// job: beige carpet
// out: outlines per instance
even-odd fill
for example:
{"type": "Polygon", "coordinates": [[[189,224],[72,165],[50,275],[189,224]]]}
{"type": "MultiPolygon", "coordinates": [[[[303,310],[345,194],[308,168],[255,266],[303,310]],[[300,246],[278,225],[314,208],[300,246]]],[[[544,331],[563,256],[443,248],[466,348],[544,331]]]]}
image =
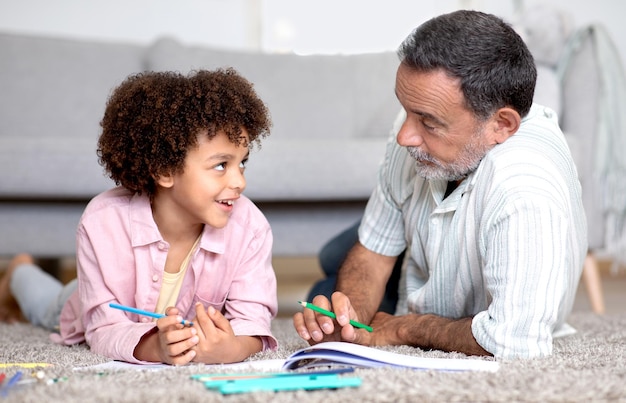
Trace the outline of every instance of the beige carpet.
{"type": "MultiPolygon", "coordinates": [[[[197,365],[153,371],[123,370],[108,371],[92,370],[75,371],[74,368],[106,362],[105,358],[93,354],[84,346],[67,347],[51,344],[45,331],[28,325],[12,325],[0,324],[0,363],[25,362],[46,362],[55,364],[44,371],[49,378],[68,377],[63,381],[48,385],[42,382],[35,382],[13,390],[1,401],[12,402],[224,402],[349,402],[353,401],[370,402],[475,402],[482,401],[505,402],[513,401],[552,402],[626,401],[626,314],[601,317],[588,313],[574,313],[569,322],[579,330],[577,334],[556,341],[553,356],[544,359],[520,360],[501,362],[498,373],[469,372],[453,373],[391,369],[358,369],[354,374],[362,378],[362,385],[355,389],[282,392],[257,392],[248,394],[223,396],[217,392],[207,390],[201,383],[190,379],[191,374],[208,372],[205,367],[197,365]]],[[[255,355],[252,359],[284,359],[292,352],[306,345],[295,334],[288,319],[280,319],[274,322],[274,331],[282,345],[277,351],[255,355]]],[[[402,347],[384,349],[419,356],[464,358],[464,355],[402,347]]],[[[17,368],[0,368],[10,376],[17,368]]],[[[26,370],[26,378],[30,378],[30,370],[26,370]]]]}

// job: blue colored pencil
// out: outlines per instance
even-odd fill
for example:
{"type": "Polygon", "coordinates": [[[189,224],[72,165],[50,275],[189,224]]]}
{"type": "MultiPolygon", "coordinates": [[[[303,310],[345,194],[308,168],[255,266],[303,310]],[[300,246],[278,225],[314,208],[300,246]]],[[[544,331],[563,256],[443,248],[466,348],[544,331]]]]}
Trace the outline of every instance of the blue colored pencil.
{"type": "Polygon", "coordinates": [[[2,397],[6,397],[7,396],[10,389],[16,385],[21,378],[23,374],[21,371],[17,371],[1,389],[1,393],[2,397]]]}
{"type": "MultiPolygon", "coordinates": [[[[149,311],[147,311],[135,308],[114,303],[109,303],[109,306],[112,308],[118,309],[129,312],[134,313],[141,315],[159,319],[165,317],[166,315],[149,311]]],[[[185,325],[193,326],[193,322],[189,321],[183,319],[181,323],[185,325]]]]}

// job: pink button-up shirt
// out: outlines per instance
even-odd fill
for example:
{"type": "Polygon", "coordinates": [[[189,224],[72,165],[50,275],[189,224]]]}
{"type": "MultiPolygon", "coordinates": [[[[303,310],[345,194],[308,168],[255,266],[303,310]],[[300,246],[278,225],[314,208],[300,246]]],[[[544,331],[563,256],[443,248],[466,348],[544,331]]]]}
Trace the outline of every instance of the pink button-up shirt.
{"type": "MultiPolygon", "coordinates": [[[[149,199],[145,196],[134,195],[126,189],[118,187],[96,196],[88,205],[80,221],[77,232],[77,261],[78,289],[64,306],[60,320],[60,336],[54,339],[67,345],[86,341],[93,351],[116,360],[140,363],[132,354],[141,338],[156,326],[151,319],[109,308],[108,303],[113,302],[151,311],[155,309],[161,286],[169,245],[162,237],[153,219],[149,199]]],[[[259,209],[248,199],[242,196],[235,204],[227,225],[222,230],[205,225],[200,242],[190,261],[176,305],[184,318],[195,318],[194,304],[199,301],[207,308],[211,306],[224,314],[236,335],[261,336],[265,350],[276,348],[277,343],[270,330],[270,324],[277,311],[276,280],[271,262],[272,234],[269,224],[259,209]]]]}

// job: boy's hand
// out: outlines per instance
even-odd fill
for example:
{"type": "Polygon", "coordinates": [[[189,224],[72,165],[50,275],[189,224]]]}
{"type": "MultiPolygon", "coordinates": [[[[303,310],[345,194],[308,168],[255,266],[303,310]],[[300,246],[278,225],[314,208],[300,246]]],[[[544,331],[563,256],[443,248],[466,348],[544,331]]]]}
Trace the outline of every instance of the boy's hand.
{"type": "Polygon", "coordinates": [[[223,363],[237,361],[232,358],[237,355],[240,348],[238,340],[228,320],[219,312],[210,306],[206,312],[202,304],[196,303],[196,312],[197,316],[194,320],[194,327],[197,331],[199,342],[195,349],[197,354],[193,361],[207,363],[223,363]]]}
{"type": "Polygon", "coordinates": [[[166,316],[157,320],[157,330],[159,356],[162,362],[174,365],[184,365],[192,361],[196,354],[195,347],[199,341],[196,328],[182,325],[182,319],[177,308],[173,307],[166,308],[166,316]]]}

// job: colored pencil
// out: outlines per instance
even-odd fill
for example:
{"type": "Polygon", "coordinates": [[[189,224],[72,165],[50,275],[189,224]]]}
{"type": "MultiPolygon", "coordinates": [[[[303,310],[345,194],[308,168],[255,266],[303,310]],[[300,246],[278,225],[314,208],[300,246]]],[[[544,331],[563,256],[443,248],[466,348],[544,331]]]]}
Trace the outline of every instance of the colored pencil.
{"type": "MultiPolygon", "coordinates": [[[[336,319],[336,314],[332,312],[319,307],[308,302],[298,301],[299,304],[306,308],[311,309],[315,311],[331,318],[336,319]]],[[[355,327],[364,329],[369,332],[373,332],[373,328],[369,326],[353,320],[350,320],[349,323],[355,327]]]]}
{"type": "MultiPolygon", "coordinates": [[[[111,303],[108,305],[112,308],[118,309],[129,312],[134,313],[141,315],[159,319],[165,317],[166,315],[149,311],[147,311],[135,308],[114,303],[111,303]]],[[[189,321],[183,319],[181,323],[185,325],[193,326],[193,322],[189,321]]]]}
{"type": "Polygon", "coordinates": [[[15,386],[19,381],[21,378],[23,374],[21,371],[17,371],[2,388],[0,394],[4,397],[6,397],[11,388],[15,386]]]}

